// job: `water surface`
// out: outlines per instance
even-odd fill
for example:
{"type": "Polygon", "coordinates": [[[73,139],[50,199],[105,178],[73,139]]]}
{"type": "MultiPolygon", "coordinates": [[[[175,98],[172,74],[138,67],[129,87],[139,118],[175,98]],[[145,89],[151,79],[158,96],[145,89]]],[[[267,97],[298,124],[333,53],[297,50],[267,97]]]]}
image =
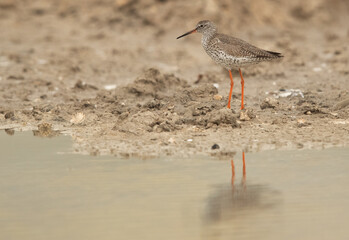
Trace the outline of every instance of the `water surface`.
{"type": "Polygon", "coordinates": [[[0,239],[7,239],[139,239],[243,239],[347,239],[349,232],[347,225],[349,221],[349,148],[336,148],[324,150],[278,151],[269,151],[257,153],[246,153],[246,174],[243,178],[242,169],[241,153],[237,153],[234,159],[235,175],[233,179],[230,162],[211,158],[169,159],[140,160],[136,159],[120,159],[113,157],[96,157],[73,154],[71,138],[64,136],[49,138],[34,137],[31,132],[17,133],[9,137],[3,130],[0,134],[1,159],[0,178],[0,239]]]}

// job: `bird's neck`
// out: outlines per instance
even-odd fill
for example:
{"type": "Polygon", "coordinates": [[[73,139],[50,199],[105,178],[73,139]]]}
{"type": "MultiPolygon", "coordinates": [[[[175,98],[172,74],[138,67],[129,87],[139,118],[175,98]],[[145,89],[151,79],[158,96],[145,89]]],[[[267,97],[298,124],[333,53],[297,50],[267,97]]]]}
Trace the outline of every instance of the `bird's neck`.
{"type": "Polygon", "coordinates": [[[211,40],[213,39],[217,32],[216,29],[212,29],[212,30],[204,32],[202,35],[202,37],[201,41],[204,48],[206,48],[211,40]]]}

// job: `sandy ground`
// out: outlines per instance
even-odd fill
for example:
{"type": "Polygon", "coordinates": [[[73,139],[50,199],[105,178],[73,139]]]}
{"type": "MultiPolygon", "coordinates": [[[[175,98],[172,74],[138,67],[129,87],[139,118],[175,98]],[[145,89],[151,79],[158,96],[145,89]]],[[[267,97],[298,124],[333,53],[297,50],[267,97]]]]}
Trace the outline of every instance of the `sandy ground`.
{"type": "Polygon", "coordinates": [[[269,149],[318,148],[349,145],[349,5],[347,1],[266,1],[186,1],[134,0],[42,1],[19,1],[1,0],[0,8],[0,129],[6,129],[7,134],[14,134],[14,130],[34,130],[34,135],[45,136],[55,135],[59,131],[74,136],[74,151],[92,154],[110,154],[126,157],[148,157],[170,155],[188,156],[195,154],[228,157],[241,150],[256,151],[269,149]],[[230,81],[227,71],[214,63],[202,49],[199,33],[176,41],[177,36],[194,28],[198,20],[210,19],[216,22],[220,31],[243,39],[261,48],[284,53],[282,62],[265,63],[244,69],[246,110],[240,111],[241,88],[238,72],[233,73],[235,83],[231,111],[226,108],[230,81]]]}

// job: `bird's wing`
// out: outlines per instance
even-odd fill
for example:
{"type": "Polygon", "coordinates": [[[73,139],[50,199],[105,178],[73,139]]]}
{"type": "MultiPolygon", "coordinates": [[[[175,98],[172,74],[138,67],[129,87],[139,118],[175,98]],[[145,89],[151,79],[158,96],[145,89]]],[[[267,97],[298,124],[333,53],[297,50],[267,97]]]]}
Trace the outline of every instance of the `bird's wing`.
{"type": "Polygon", "coordinates": [[[280,55],[281,56],[279,53],[269,52],[262,49],[256,47],[240,39],[223,34],[217,34],[213,40],[212,40],[215,47],[219,50],[226,52],[226,53],[236,57],[246,58],[244,57],[253,58],[264,58],[269,59],[277,57],[280,55]]]}

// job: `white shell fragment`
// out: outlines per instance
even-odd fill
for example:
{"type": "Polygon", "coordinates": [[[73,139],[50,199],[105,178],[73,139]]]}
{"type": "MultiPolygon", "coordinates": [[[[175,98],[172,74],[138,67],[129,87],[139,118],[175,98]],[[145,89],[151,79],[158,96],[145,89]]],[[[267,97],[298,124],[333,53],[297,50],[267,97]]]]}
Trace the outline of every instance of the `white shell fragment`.
{"type": "Polygon", "coordinates": [[[108,85],[104,85],[104,89],[107,90],[112,90],[116,89],[117,85],[116,87],[116,84],[110,84],[108,85]]]}
{"type": "Polygon", "coordinates": [[[267,95],[270,94],[274,96],[276,98],[285,97],[289,97],[302,96],[300,97],[304,98],[304,95],[300,89],[284,89],[280,90],[271,92],[266,92],[267,95]]]}
{"type": "Polygon", "coordinates": [[[70,123],[74,124],[78,124],[82,123],[85,119],[85,114],[81,112],[79,112],[75,114],[70,121],[70,123]]]}

